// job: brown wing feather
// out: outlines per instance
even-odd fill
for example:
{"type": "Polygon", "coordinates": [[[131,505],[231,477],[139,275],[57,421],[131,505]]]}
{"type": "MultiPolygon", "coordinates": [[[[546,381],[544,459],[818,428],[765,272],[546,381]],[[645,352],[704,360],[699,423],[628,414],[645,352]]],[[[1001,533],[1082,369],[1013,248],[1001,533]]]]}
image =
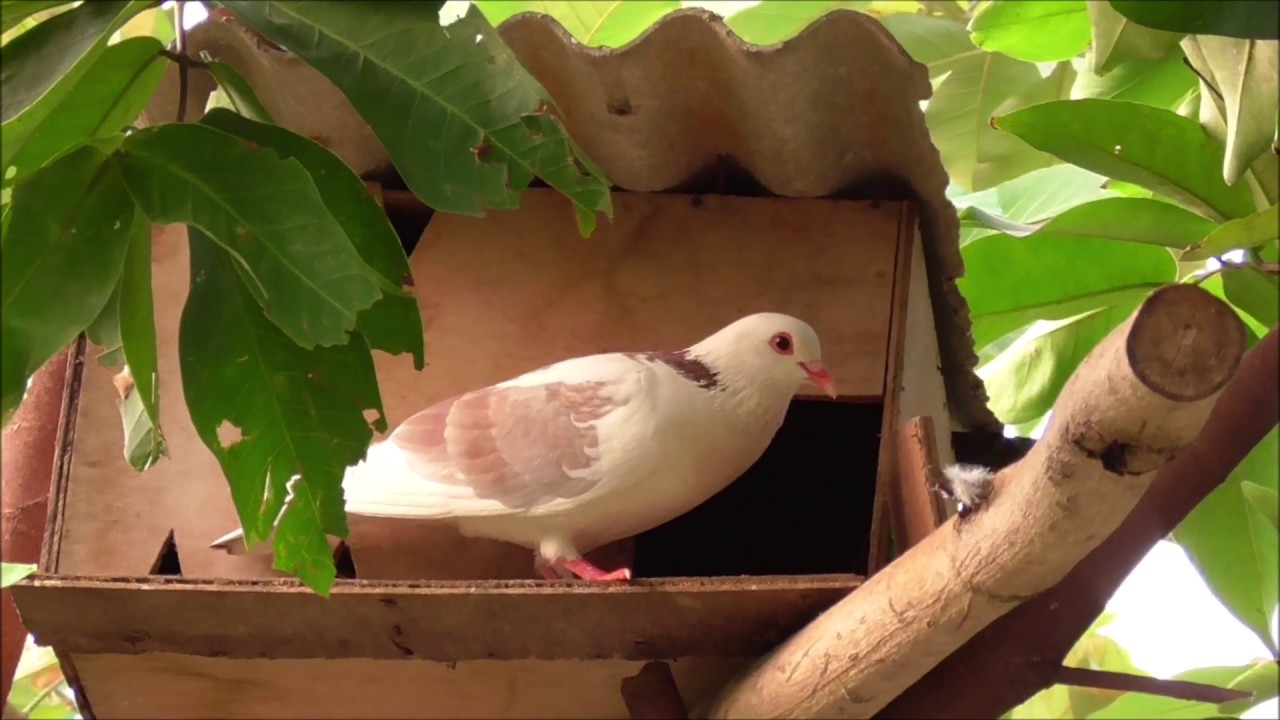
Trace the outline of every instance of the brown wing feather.
{"type": "Polygon", "coordinates": [[[406,420],[388,439],[408,454],[410,467],[424,479],[443,484],[468,486],[476,497],[493,500],[513,508],[527,508],[547,500],[572,498],[591,490],[601,478],[590,471],[595,465],[598,443],[595,422],[619,406],[604,394],[605,382],[557,383],[525,387],[491,387],[469,392],[433,405],[406,420]]]}

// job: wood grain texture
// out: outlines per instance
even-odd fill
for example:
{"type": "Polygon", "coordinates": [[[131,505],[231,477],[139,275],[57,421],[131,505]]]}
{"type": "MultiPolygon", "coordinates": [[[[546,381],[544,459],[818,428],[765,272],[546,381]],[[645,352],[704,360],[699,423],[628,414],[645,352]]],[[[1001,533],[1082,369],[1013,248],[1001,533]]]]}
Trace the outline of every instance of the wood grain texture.
{"type": "Polygon", "coordinates": [[[904,552],[935,530],[946,519],[937,501],[937,493],[932,490],[933,478],[939,467],[937,440],[931,416],[914,417],[897,430],[895,448],[897,472],[897,481],[892,484],[889,501],[895,529],[898,553],[904,552]]]}
{"type": "Polygon", "coordinates": [[[1173,285],[1156,291],[1087,356],[1063,388],[1043,437],[1024,458],[998,474],[994,499],[964,521],[953,518],[867,581],[861,588],[786,641],[695,715],[701,717],[871,717],[990,623],[1059,582],[1086,555],[1118,527],[1145,492],[1158,470],[1188,447],[1204,425],[1222,389],[1240,364],[1245,338],[1243,323],[1225,303],[1195,285],[1173,285]]]}
{"type": "Polygon", "coordinates": [[[320,597],[293,580],[222,581],[155,577],[140,581],[39,576],[14,591],[26,623],[39,642],[73,653],[125,653],[164,652],[213,657],[425,659],[443,662],[479,659],[574,659],[619,658],[639,660],[696,657],[749,657],[764,652],[856,588],[861,580],[852,576],[830,576],[654,580],[623,584],[533,581],[437,582],[339,580],[329,598],[320,597]]]}
{"type": "MultiPolygon", "coordinates": [[[[455,663],[354,659],[330,660],[306,659],[275,660],[211,658],[165,653],[135,655],[77,654],[74,658],[97,719],[204,718],[215,720],[274,718],[401,718],[407,720],[430,718],[628,718],[628,713],[618,689],[621,679],[636,673],[644,663],[617,659],[585,660],[462,661],[455,663]]],[[[697,701],[705,698],[750,660],[735,658],[699,658],[670,663],[681,694],[697,701]]]]}

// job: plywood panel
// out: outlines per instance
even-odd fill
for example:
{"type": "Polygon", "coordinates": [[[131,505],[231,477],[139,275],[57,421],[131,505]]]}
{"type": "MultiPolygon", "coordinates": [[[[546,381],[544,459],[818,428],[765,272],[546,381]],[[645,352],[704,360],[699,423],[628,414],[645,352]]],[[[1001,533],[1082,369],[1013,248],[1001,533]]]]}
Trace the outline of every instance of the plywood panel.
{"type": "MultiPolygon", "coordinates": [[[[894,246],[901,203],[615,194],[616,220],[585,240],[578,235],[567,201],[550,190],[530,190],[517,211],[495,212],[485,219],[437,214],[411,258],[427,339],[427,370],[416,373],[409,358],[374,355],[391,426],[432,402],[567,357],[601,351],[684,347],[745,313],[766,310],[784,311],[806,318],[822,335],[825,357],[846,396],[879,396],[882,391],[894,246]]],[[[233,557],[206,549],[212,539],[237,526],[233,505],[217,463],[194,432],[183,397],[177,350],[178,329],[189,277],[185,230],[175,225],[153,236],[153,274],[160,367],[161,414],[171,456],[141,475],[128,468],[121,453],[122,432],[109,370],[87,362],[56,571],[72,575],[133,576],[147,573],[171,527],[186,577],[273,578],[269,557],[233,557]]],[[[353,525],[351,543],[361,578],[449,579],[530,577],[531,553],[515,546],[462,538],[452,529],[379,520],[353,525]]]]}
{"type": "Polygon", "coordinates": [[[856,576],[765,577],[752,579],[670,579],[621,584],[493,581],[479,587],[473,582],[341,581],[326,599],[290,580],[227,581],[154,578],[144,584],[128,580],[96,580],[42,576],[13,590],[25,624],[40,643],[73,653],[124,653],[169,652],[216,657],[427,659],[445,662],[478,659],[573,659],[618,658],[646,660],[676,657],[739,657],[759,654],[780,642],[861,584],[856,576]]]}
{"type": "MultiPolygon", "coordinates": [[[[238,660],[160,653],[136,655],[82,654],[73,656],[88,700],[97,718],[445,718],[628,718],[619,690],[621,680],[638,672],[644,662],[620,660],[499,661],[481,660],[444,664],[418,660],[238,660]]],[[[687,705],[695,706],[750,662],[732,657],[678,660],[670,665],[687,705]]]]}

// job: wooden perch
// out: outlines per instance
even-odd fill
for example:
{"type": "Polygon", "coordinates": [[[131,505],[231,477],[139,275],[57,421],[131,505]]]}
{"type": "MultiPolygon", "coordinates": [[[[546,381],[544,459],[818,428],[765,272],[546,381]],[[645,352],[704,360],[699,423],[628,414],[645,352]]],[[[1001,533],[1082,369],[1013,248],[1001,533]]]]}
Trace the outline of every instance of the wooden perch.
{"type": "Polygon", "coordinates": [[[1221,394],[1207,423],[1194,442],[1175,460],[1161,469],[1149,490],[1123,524],[1051,589],[995,621],[877,714],[878,720],[903,719],[998,717],[1054,682],[1058,667],[1079,638],[1103,611],[1109,598],[1156,543],[1165,538],[1206,497],[1225,482],[1230,473],[1276,425],[1280,415],[1280,331],[1274,329],[1243,357],[1236,375],[1221,394]],[[975,668],[999,668],[999,682],[974,682],[975,668]]]}
{"type": "Polygon", "coordinates": [[[632,720],[684,720],[688,717],[687,710],[668,664],[660,661],[652,661],[645,664],[636,675],[625,678],[621,681],[621,693],[632,720]]]}
{"type": "Polygon", "coordinates": [[[1238,367],[1245,345],[1244,325],[1227,305],[1199,287],[1177,284],[1155,292],[1088,355],[1062,390],[1043,438],[1022,459],[998,474],[994,500],[964,521],[953,518],[760,661],[697,713],[701,717],[870,717],[992,621],[1061,580],[1072,567],[1121,523],[1159,469],[1196,437],[1222,389],[1238,367]]]}

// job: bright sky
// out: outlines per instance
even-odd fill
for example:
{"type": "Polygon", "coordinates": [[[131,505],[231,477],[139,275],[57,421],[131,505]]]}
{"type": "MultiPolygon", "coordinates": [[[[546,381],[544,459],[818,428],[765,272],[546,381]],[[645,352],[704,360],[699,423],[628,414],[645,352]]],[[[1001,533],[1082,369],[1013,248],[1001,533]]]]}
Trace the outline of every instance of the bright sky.
{"type": "MultiPolygon", "coordinates": [[[[1102,631],[1114,638],[1129,652],[1136,666],[1158,677],[1167,677],[1196,667],[1244,665],[1255,659],[1269,656],[1265,646],[1224,608],[1211,593],[1180,547],[1173,543],[1162,541],[1148,554],[1107,605],[1117,618],[1102,631]]],[[[702,7],[725,16],[756,4],[758,0],[686,0],[683,5],[702,7]]],[[[1280,703],[1273,699],[1244,714],[1244,719],[1280,718],[1280,703]]],[[[183,23],[189,28],[207,16],[199,3],[187,3],[183,23]]],[[[466,3],[453,0],[448,4],[466,7],[466,3]]]]}

